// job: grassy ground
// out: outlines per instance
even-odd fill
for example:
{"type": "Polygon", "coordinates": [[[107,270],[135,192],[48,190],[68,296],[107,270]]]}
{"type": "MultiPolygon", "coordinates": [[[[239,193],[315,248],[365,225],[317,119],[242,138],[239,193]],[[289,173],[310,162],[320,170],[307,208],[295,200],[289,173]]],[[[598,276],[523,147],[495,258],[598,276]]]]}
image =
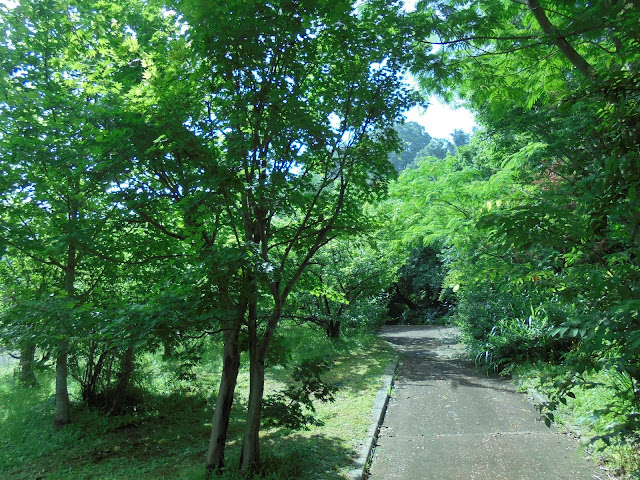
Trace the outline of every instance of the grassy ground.
{"type": "MultiPolygon", "coordinates": [[[[619,394],[621,388],[627,380],[619,372],[606,370],[585,375],[584,380],[595,385],[588,388],[574,388],[575,398],[566,398],[566,404],[560,404],[554,413],[555,421],[574,434],[579,435],[585,449],[594,456],[620,479],[640,479],[640,447],[634,442],[613,443],[608,445],[600,440],[592,441],[595,437],[603,435],[613,426],[622,421],[623,415],[633,410],[619,394]]],[[[567,373],[563,366],[546,363],[519,365],[514,372],[520,389],[524,391],[531,387],[539,392],[549,396],[554,390],[554,383],[567,373]]]]}
{"type": "MultiPolygon", "coordinates": [[[[74,403],[71,424],[58,433],[53,426],[53,378],[49,371],[39,375],[39,389],[23,389],[17,385],[9,369],[5,368],[0,380],[0,478],[9,480],[160,479],[182,480],[202,478],[219,372],[218,360],[212,347],[211,361],[196,368],[192,380],[186,381],[175,378],[176,366],[150,356],[143,361],[144,381],[139,383],[141,403],[134,413],[110,418],[74,403]]],[[[322,354],[324,359],[332,359],[334,365],[326,379],[339,385],[335,403],[317,405],[317,416],[325,425],[298,432],[281,429],[266,429],[261,437],[264,466],[260,479],[338,480],[344,478],[370,423],[370,411],[384,371],[393,356],[388,347],[372,336],[356,335],[333,343],[321,335],[293,331],[287,337],[289,342],[302,342],[303,348],[289,348],[288,362],[322,354]]],[[[230,429],[230,442],[227,450],[228,466],[237,465],[248,386],[248,375],[242,371],[230,429]]],[[[287,366],[275,366],[270,369],[267,390],[277,390],[287,378],[287,366]]],[[[229,480],[238,478],[234,467],[220,477],[229,480]]]]}

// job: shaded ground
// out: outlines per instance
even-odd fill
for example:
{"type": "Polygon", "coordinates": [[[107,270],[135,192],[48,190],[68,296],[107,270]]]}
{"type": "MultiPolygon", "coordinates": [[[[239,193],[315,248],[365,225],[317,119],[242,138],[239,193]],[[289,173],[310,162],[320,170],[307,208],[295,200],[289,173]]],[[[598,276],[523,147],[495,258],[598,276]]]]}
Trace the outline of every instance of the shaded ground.
{"type": "MultiPolygon", "coordinates": [[[[60,431],[53,427],[55,377],[50,369],[38,370],[40,388],[27,389],[18,386],[11,366],[0,368],[0,480],[190,480],[203,478],[205,456],[211,430],[212,411],[219,374],[216,363],[203,363],[192,370],[193,378],[180,379],[172,370],[179,362],[160,362],[159,358],[150,356],[141,360],[140,372],[150,379],[132,390],[136,403],[122,416],[105,416],[103,411],[88,409],[81,404],[75,382],[71,381],[72,423],[60,431]]],[[[332,361],[332,368],[323,378],[339,386],[335,403],[317,403],[316,413],[323,426],[312,426],[309,431],[294,432],[285,428],[264,428],[261,435],[263,466],[260,478],[290,480],[344,480],[353,466],[352,460],[359,452],[359,441],[364,438],[369,427],[371,406],[380,387],[379,382],[394,354],[384,342],[361,336],[348,341],[333,342],[322,335],[299,336],[310,358],[317,357],[316,351],[332,361]]],[[[235,468],[239,463],[240,448],[246,414],[249,381],[247,368],[240,372],[229,432],[229,444],[226,451],[229,470],[220,480],[239,479],[235,468]]],[[[268,395],[283,388],[291,370],[290,362],[285,365],[274,365],[268,370],[266,388],[268,395]]]]}
{"type": "Polygon", "coordinates": [[[516,480],[605,479],[607,474],[585,458],[574,439],[538,422],[535,407],[506,380],[486,376],[475,369],[472,363],[464,359],[464,346],[456,341],[457,329],[450,327],[395,326],[386,328],[380,335],[404,355],[397,373],[395,387],[380,434],[370,470],[370,480],[412,479],[516,480]]]}

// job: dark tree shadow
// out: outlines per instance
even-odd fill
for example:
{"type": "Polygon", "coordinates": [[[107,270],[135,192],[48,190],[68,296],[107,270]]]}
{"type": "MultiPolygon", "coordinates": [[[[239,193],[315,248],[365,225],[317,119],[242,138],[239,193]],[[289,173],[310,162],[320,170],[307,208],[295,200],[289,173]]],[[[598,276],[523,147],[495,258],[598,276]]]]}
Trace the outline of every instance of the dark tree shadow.
{"type": "Polygon", "coordinates": [[[266,436],[262,439],[263,459],[263,474],[272,475],[279,479],[288,480],[320,479],[325,480],[344,480],[344,471],[353,468],[352,460],[358,453],[353,449],[344,447],[341,439],[329,436],[315,435],[308,437],[296,434],[288,434],[285,438],[276,434],[266,436]]]}

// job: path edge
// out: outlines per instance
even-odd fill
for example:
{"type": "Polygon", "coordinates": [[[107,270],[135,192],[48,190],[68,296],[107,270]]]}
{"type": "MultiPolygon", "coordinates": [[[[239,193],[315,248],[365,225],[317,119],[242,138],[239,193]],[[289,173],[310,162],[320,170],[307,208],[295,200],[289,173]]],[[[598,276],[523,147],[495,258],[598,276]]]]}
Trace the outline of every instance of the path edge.
{"type": "Polygon", "coordinates": [[[371,415],[373,422],[370,426],[367,432],[367,436],[360,448],[358,455],[353,461],[353,468],[346,477],[350,480],[364,480],[367,467],[374,448],[376,444],[380,428],[384,420],[389,400],[394,383],[394,375],[399,363],[399,356],[396,355],[385,371],[383,385],[378,392],[372,408],[371,415]]]}

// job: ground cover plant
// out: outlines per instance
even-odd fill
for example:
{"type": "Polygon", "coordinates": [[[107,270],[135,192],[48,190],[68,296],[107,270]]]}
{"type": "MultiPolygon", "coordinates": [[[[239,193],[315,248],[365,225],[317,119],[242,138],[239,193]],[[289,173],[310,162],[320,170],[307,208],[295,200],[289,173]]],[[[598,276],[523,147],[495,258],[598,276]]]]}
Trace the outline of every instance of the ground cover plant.
{"type": "Polygon", "coordinates": [[[551,419],[570,434],[579,437],[583,448],[597,461],[607,466],[617,478],[635,478],[640,466],[639,447],[633,432],[626,431],[621,442],[619,433],[628,429],[628,412],[635,412],[633,382],[629,376],[616,370],[596,370],[582,374],[568,396],[559,386],[566,385],[573,372],[560,364],[545,362],[524,362],[513,369],[513,374],[521,391],[528,392],[535,391],[542,420],[551,419]]]}
{"type": "MultiPolygon", "coordinates": [[[[12,368],[4,368],[0,390],[3,408],[0,419],[1,430],[0,477],[15,479],[135,479],[202,478],[205,454],[215,396],[212,379],[220,375],[220,365],[216,356],[209,356],[210,360],[188,368],[193,378],[187,379],[177,360],[162,360],[161,355],[148,355],[140,366],[146,378],[139,378],[129,400],[128,413],[106,417],[103,411],[86,407],[80,402],[78,386],[71,381],[73,424],[58,432],[51,423],[54,380],[49,372],[38,372],[39,388],[23,388],[13,376],[12,368]]],[[[255,478],[290,479],[342,479],[352,466],[352,459],[369,426],[373,400],[381,384],[381,377],[392,357],[387,346],[369,335],[355,334],[339,341],[331,341],[320,331],[311,332],[306,328],[297,328],[289,342],[304,343],[306,349],[293,353],[292,362],[322,356],[332,366],[322,378],[336,386],[334,403],[316,402],[315,417],[320,425],[310,425],[308,430],[292,430],[285,427],[265,427],[262,436],[266,460],[255,478]]],[[[238,392],[230,426],[229,454],[232,468],[219,474],[222,479],[238,479],[234,461],[239,457],[243,423],[242,418],[248,395],[249,378],[246,369],[240,375],[238,392]]],[[[267,382],[267,394],[280,390],[290,380],[286,366],[275,364],[267,382]]]]}

